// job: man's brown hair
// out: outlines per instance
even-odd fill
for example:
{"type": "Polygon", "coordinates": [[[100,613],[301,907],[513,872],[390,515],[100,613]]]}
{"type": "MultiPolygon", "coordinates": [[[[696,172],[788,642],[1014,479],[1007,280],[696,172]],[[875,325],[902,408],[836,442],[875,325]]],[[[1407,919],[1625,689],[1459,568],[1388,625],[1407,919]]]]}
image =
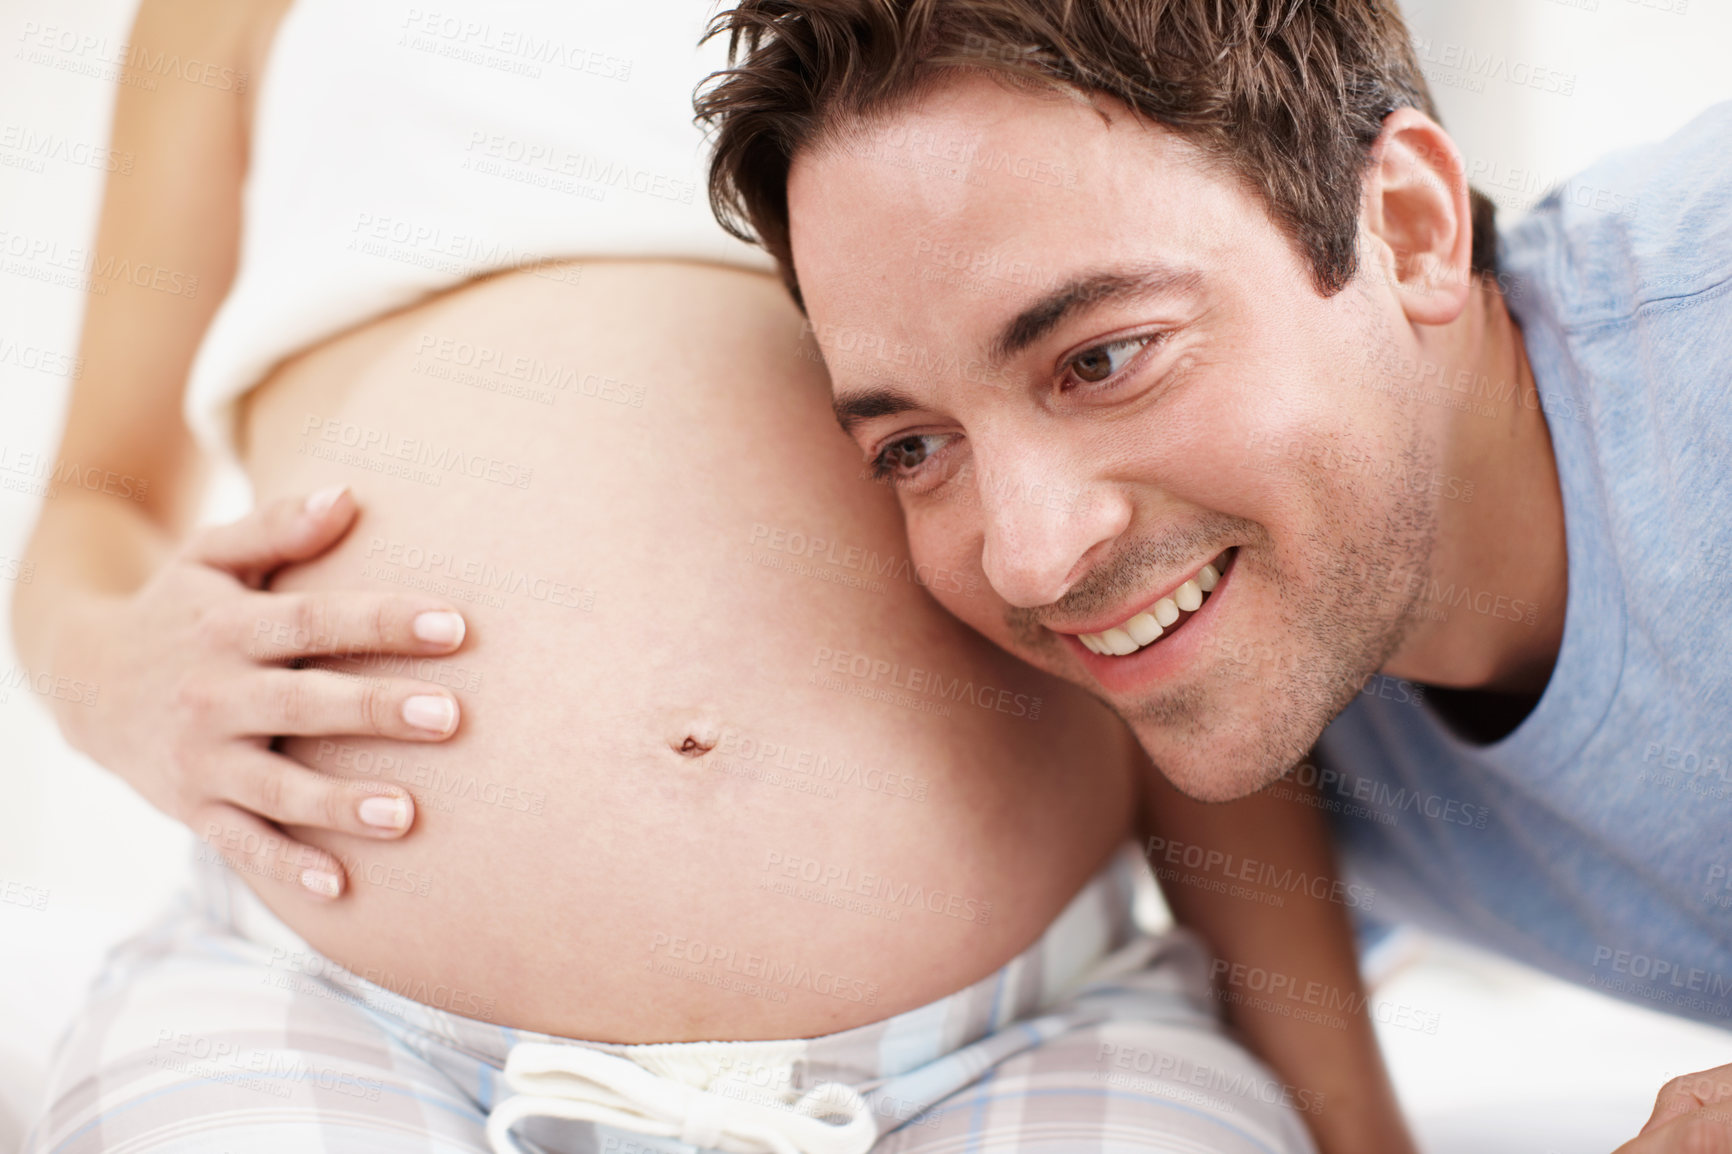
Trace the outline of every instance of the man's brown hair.
{"type": "MultiPolygon", "coordinates": [[[[711,78],[697,99],[698,120],[714,129],[715,149],[708,186],[713,210],[729,232],[767,248],[799,301],[789,242],[787,179],[794,156],[832,131],[917,96],[951,69],[984,69],[1011,83],[1106,95],[1193,143],[1254,191],[1306,260],[1319,293],[1333,294],[1349,282],[1357,268],[1357,232],[1363,173],[1384,118],[1400,106],[1436,113],[1394,0],[743,0],[712,23],[709,36],[728,35],[731,68],[711,78]]],[[[1473,195],[1473,269],[1495,274],[1493,205],[1476,191],[1473,195]]]]}

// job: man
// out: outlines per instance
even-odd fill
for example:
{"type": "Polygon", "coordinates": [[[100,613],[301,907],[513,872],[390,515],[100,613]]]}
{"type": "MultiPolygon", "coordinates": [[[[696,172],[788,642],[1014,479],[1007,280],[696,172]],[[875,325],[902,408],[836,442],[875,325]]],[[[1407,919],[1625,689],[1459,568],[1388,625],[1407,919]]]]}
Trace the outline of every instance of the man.
{"type": "MultiPolygon", "coordinates": [[[[1403,916],[1628,999],[1725,1026],[1732,1015],[1732,879],[1724,832],[1732,822],[1732,624],[1717,608],[1731,584],[1732,522],[1721,498],[1732,447],[1732,105],[1710,111],[1669,142],[1604,164],[1548,200],[1498,245],[1489,204],[1468,190],[1460,153],[1436,120],[1399,14],[1384,0],[824,0],[750,0],[717,24],[735,36],[735,65],[699,101],[717,136],[712,195],[721,216],[773,253],[827,357],[840,421],[900,496],[916,561],[979,577],[990,597],[935,596],[1008,650],[1091,689],[1128,720],[1156,764],[1185,794],[1206,801],[1319,783],[1351,870],[1379,887],[1403,916]]],[[[1729,1122],[1700,1104],[1732,1087],[1722,1071],[1668,1090],[1634,1151],[1673,1149],[1729,1122]]]]}

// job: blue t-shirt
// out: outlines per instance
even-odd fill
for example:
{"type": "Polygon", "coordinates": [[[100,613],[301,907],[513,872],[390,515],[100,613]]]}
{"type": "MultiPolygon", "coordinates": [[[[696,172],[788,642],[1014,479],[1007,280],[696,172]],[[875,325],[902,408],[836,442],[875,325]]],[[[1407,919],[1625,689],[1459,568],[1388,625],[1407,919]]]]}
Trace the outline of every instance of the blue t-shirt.
{"type": "MultiPolygon", "coordinates": [[[[1472,745],[1446,729],[1413,687],[1376,677],[1319,741],[1325,791],[1347,874],[1378,889],[1373,916],[1431,927],[1628,1000],[1732,1028],[1732,102],[1712,108],[1666,142],[1615,154],[1553,193],[1503,238],[1501,256],[1509,308],[1520,324],[1552,441],[1562,490],[1568,557],[1567,616],[1558,661],[1537,707],[1506,739],[1472,745]]],[[[1448,614],[1497,611],[1484,591],[1443,589],[1426,595],[1448,614]]]]}

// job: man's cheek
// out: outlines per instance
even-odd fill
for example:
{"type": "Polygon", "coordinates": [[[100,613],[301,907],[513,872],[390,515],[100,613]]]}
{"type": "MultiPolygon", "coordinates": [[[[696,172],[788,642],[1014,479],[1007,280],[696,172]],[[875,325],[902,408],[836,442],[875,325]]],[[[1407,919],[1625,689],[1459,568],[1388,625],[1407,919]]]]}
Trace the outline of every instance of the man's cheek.
{"type": "Polygon", "coordinates": [[[932,575],[922,583],[943,608],[1000,645],[1011,647],[1004,620],[1004,604],[986,581],[981,565],[980,530],[952,512],[937,518],[903,504],[909,535],[910,553],[916,572],[932,575]]]}
{"type": "Polygon", "coordinates": [[[990,591],[969,596],[965,594],[933,589],[933,594],[944,609],[985,636],[995,644],[1011,650],[1017,649],[1004,620],[1003,606],[990,591]]]}

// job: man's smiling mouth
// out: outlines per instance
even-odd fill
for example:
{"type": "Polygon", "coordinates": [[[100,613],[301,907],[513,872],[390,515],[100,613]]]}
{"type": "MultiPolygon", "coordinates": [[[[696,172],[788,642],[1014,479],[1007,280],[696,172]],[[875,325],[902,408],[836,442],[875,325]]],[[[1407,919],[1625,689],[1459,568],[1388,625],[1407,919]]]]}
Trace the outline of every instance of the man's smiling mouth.
{"type": "Polygon", "coordinates": [[[1236,547],[1220,554],[1177,588],[1148,607],[1115,626],[1098,632],[1076,634],[1077,640],[1092,652],[1100,655],[1118,657],[1129,656],[1173,634],[1200,608],[1232,561],[1236,547]]]}

